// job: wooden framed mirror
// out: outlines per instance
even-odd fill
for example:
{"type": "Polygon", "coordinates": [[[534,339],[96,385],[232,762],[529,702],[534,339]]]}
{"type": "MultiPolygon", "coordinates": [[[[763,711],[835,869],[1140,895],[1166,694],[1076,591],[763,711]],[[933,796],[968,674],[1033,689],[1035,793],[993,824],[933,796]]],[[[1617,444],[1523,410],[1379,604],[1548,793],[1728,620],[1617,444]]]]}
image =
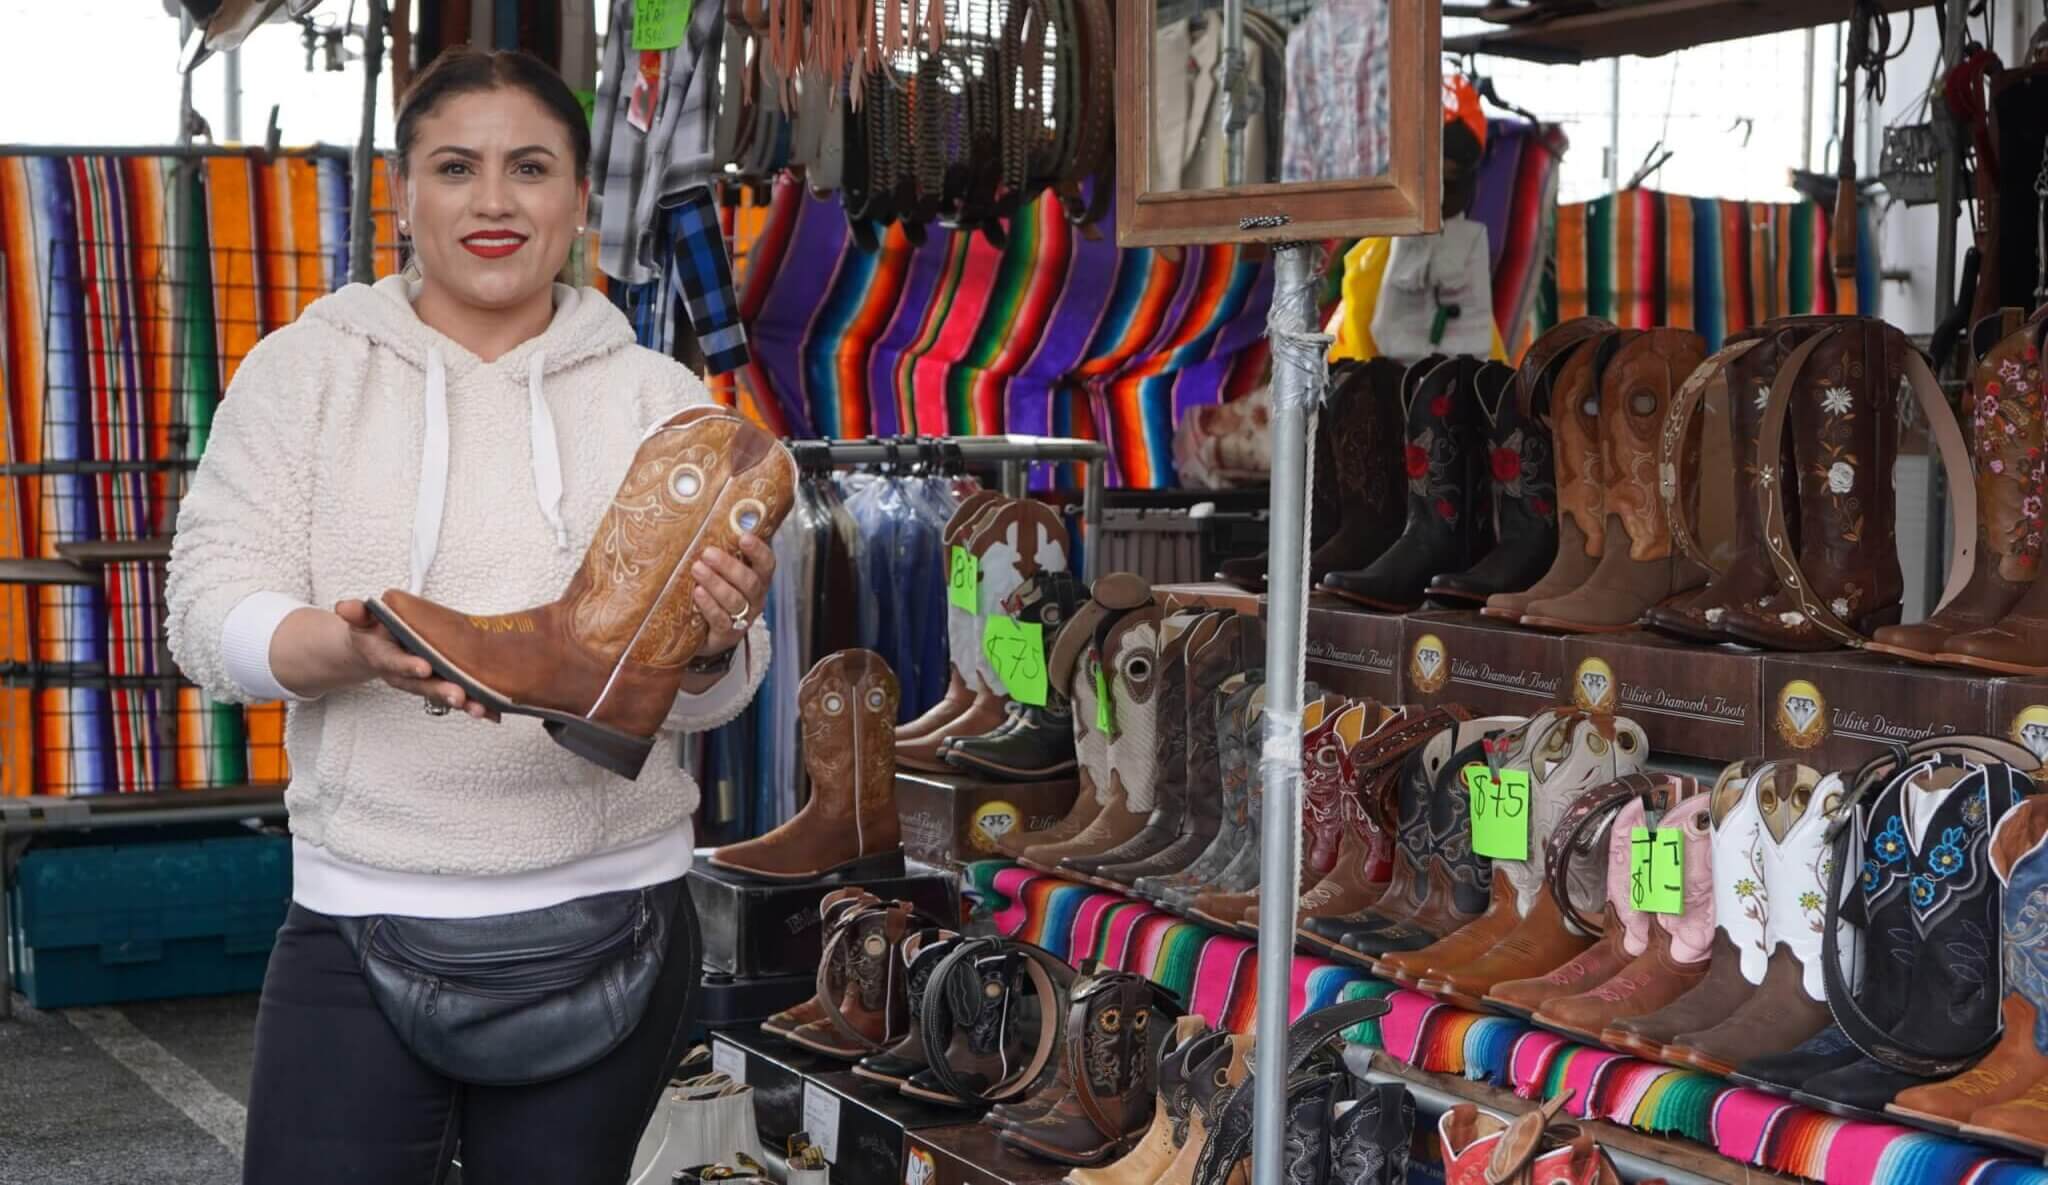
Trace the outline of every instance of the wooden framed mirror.
{"type": "Polygon", "coordinates": [[[1429,233],[1439,229],[1442,203],[1441,0],[1315,0],[1297,26],[1309,45],[1289,51],[1290,28],[1249,3],[1237,7],[1249,111],[1230,121],[1222,64],[1231,35],[1218,0],[1117,0],[1116,134],[1119,244],[1125,247],[1342,238],[1429,233]],[[1291,58],[1321,72],[1317,84],[1283,76],[1291,58]],[[1288,220],[1279,228],[1244,230],[1243,218],[1278,215],[1288,220]]]}

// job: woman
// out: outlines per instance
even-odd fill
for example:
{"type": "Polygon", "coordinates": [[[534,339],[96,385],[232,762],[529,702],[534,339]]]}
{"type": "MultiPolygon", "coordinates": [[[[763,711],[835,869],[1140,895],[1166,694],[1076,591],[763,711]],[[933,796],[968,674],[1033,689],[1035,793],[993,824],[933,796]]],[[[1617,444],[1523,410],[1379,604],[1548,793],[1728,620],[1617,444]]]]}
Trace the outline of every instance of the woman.
{"type": "Polygon", "coordinates": [[[567,586],[646,429],[708,396],[681,365],[636,345],[626,319],[598,292],[553,284],[585,220],[590,137],[575,96],[543,63],[522,54],[449,51],[415,81],[397,119],[395,201],[416,265],[405,275],[331,294],[251,351],[233,380],[183,508],[169,575],[170,642],[181,669],[214,694],[238,701],[288,700],[295,898],[269,966],[259,1012],[244,1180],[249,1183],[430,1183],[458,1153],[468,1182],[620,1182],[685,1036],[686,1000],[699,975],[696,922],[680,880],[690,861],[697,787],[679,766],[674,735],[731,720],[754,694],[770,656],[759,614],[774,566],[770,548],[748,537],[737,555],[707,550],[696,570],[696,605],[711,627],[642,776],[628,782],[555,746],[535,718],[498,719],[394,643],[360,599],[394,586],[479,614],[550,602],[567,586]],[[668,923],[648,957],[659,976],[623,1039],[580,1068],[534,1083],[515,1066],[484,1084],[447,1073],[448,1050],[423,1060],[434,1001],[399,1029],[360,948],[375,944],[373,920],[424,919],[460,934],[516,931],[621,900],[668,923]]]}

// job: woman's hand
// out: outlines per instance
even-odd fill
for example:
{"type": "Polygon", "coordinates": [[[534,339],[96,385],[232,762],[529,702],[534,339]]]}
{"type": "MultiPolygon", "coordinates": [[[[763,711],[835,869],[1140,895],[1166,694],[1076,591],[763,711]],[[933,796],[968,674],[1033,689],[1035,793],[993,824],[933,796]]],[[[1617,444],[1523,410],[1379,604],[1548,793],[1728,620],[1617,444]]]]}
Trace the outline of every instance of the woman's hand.
{"type": "Polygon", "coordinates": [[[434,677],[429,662],[404,650],[369,612],[361,600],[350,599],[336,603],[335,613],[347,627],[347,644],[355,662],[359,665],[364,681],[379,680],[397,689],[451,709],[464,711],[475,718],[497,720],[497,715],[480,703],[469,700],[460,685],[434,677]]]}
{"type": "Polygon", "coordinates": [[[740,643],[745,635],[745,628],[733,628],[735,618],[750,623],[759,616],[777,563],[770,545],[749,533],[739,537],[739,558],[717,547],[707,549],[692,568],[696,580],[695,603],[709,629],[699,655],[708,656],[724,653],[740,643]]]}

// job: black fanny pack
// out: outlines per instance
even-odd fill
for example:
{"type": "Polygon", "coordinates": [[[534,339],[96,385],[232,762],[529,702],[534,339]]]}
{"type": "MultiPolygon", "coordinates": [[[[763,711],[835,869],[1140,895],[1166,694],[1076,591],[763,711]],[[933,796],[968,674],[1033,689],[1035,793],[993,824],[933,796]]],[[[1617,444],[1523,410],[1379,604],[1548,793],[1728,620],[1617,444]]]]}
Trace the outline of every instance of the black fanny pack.
{"type": "Polygon", "coordinates": [[[560,1078],[591,1065],[619,1046],[639,1023],[662,969],[683,884],[676,882],[582,898],[543,909],[481,918],[435,919],[382,915],[332,919],[353,951],[375,1001],[408,1049],[434,1070],[460,1082],[481,1085],[523,1085],[560,1078]]]}

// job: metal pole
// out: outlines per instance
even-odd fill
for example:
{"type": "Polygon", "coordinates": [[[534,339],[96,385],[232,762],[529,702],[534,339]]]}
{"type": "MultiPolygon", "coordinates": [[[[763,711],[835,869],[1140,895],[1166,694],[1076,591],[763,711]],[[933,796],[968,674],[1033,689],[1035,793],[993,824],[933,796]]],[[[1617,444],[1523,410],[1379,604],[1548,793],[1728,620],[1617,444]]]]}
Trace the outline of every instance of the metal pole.
{"type": "Polygon", "coordinates": [[[1621,63],[1619,58],[1613,58],[1610,63],[1609,159],[1610,192],[1619,192],[1623,179],[1620,169],[1621,127],[1621,63]]]}
{"type": "Polygon", "coordinates": [[[350,278],[352,282],[369,283],[375,280],[374,251],[374,224],[371,211],[372,177],[376,161],[374,148],[379,77],[384,53],[386,10],[384,0],[367,0],[363,58],[364,68],[364,91],[359,138],[352,156],[350,231],[350,278]]]}
{"type": "Polygon", "coordinates": [[[1090,585],[1101,573],[1099,547],[1102,537],[1100,528],[1107,464],[1106,457],[1087,462],[1082,509],[1084,528],[1084,553],[1083,576],[1090,585]]]}
{"type": "MultiPolygon", "coordinates": [[[[1960,131],[1945,104],[1936,103],[1933,123],[1941,156],[1937,172],[1937,241],[1935,266],[1934,325],[1947,319],[1955,304],[1957,232],[1961,195],[1958,183],[1960,152],[1960,131]]],[[[1929,447],[1926,494],[1926,548],[1922,561],[1923,607],[1930,614],[1937,605],[1944,585],[1944,562],[1947,553],[1944,472],[1929,447]]],[[[1951,70],[1961,59],[1967,0],[1946,0],[1947,16],[1941,58],[1945,70],[1951,70]]],[[[1936,358],[1935,363],[1946,374],[1950,361],[1936,358]]]]}
{"type": "MultiPolygon", "coordinates": [[[[191,133],[193,105],[192,95],[193,91],[191,72],[181,73],[179,114],[174,142],[181,148],[191,145],[191,133]]],[[[193,23],[189,14],[181,10],[180,17],[180,42],[181,46],[190,38],[193,28],[193,23]]]]}
{"type": "Polygon", "coordinates": [[[1285,1175],[1284,1144],[1287,1079],[1284,1057],[1291,1002],[1294,910],[1286,904],[1300,897],[1299,863],[1302,684],[1307,599],[1305,529],[1309,479],[1308,448],[1323,380],[1328,337],[1314,332],[1314,270],[1306,244],[1283,244],[1275,246],[1275,289],[1267,325],[1273,352],[1272,470],[1270,487],[1265,730],[1261,755],[1264,802],[1260,870],[1263,899],[1282,907],[1261,911],[1257,955],[1258,980],[1252,1169],[1254,1185],[1280,1185],[1285,1175]]]}
{"type": "Polygon", "coordinates": [[[1800,165],[1801,169],[1811,169],[1813,165],[1814,109],[1817,63],[1817,42],[1815,30],[1810,27],[1804,32],[1804,54],[1805,72],[1802,111],[1802,133],[1800,165]]]}
{"type": "Polygon", "coordinates": [[[1245,185],[1244,131],[1249,115],[1246,88],[1248,73],[1244,64],[1244,0],[1224,0],[1222,16],[1224,34],[1220,68],[1223,72],[1223,85],[1226,181],[1229,186],[1245,185]]]}
{"type": "Polygon", "coordinates": [[[228,52],[224,58],[224,91],[225,109],[223,123],[223,133],[227,142],[238,143],[242,140],[241,119],[242,93],[240,63],[240,48],[228,52]]]}

